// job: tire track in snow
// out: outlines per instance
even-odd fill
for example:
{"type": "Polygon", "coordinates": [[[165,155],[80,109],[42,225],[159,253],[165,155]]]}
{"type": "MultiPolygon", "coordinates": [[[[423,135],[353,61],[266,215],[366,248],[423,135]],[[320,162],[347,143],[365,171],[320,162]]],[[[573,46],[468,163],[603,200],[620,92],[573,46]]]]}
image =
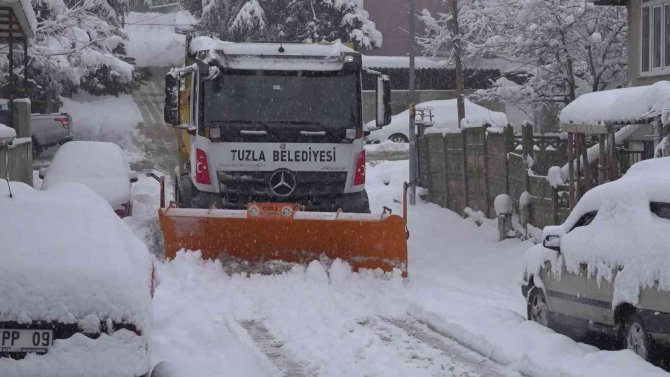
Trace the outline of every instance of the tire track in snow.
{"type": "MultiPolygon", "coordinates": [[[[381,322],[389,325],[401,330],[424,345],[428,346],[439,351],[451,361],[464,367],[470,370],[472,374],[466,372],[460,376],[498,377],[522,377],[520,373],[493,361],[487,357],[480,354],[466,347],[454,339],[439,332],[433,329],[428,325],[411,317],[401,318],[388,318],[380,317],[381,322]]],[[[380,337],[385,336],[380,333],[380,337]]]]}
{"type": "Polygon", "coordinates": [[[277,340],[264,325],[260,322],[252,320],[253,321],[240,321],[239,323],[248,333],[261,350],[267,357],[281,372],[284,377],[300,377],[307,376],[302,365],[298,362],[292,359],[282,347],[284,344],[277,340]]]}

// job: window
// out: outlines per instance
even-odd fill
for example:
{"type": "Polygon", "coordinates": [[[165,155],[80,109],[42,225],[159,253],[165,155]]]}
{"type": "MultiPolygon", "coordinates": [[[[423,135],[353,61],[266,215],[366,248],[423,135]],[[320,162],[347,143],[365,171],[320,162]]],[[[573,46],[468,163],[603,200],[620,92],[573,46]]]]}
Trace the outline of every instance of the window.
{"type": "Polygon", "coordinates": [[[655,202],[651,202],[653,203],[650,203],[650,209],[652,213],[661,218],[668,219],[670,219],[670,203],[655,202]]]}
{"type": "Polygon", "coordinates": [[[641,40],[641,72],[649,74],[658,73],[670,73],[670,0],[643,0],[642,5],[641,40]]]}
{"type": "Polygon", "coordinates": [[[571,231],[575,229],[576,228],[586,226],[588,225],[594,220],[597,215],[597,211],[593,211],[585,214],[578,220],[572,228],[571,231]]]}

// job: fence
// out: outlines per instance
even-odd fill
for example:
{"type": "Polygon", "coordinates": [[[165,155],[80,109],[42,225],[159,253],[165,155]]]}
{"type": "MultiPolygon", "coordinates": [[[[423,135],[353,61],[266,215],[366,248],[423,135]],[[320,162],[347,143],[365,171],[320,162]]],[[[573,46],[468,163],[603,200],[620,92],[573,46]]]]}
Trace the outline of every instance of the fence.
{"type": "Polygon", "coordinates": [[[508,194],[512,199],[517,209],[523,193],[528,192],[531,200],[529,216],[529,223],[537,227],[561,223],[569,213],[563,187],[554,188],[550,185],[545,176],[537,175],[529,169],[531,161],[540,162],[541,170],[553,165],[563,164],[567,161],[565,151],[566,143],[557,136],[532,135],[532,127],[525,127],[523,137],[518,139],[513,135],[512,128],[507,126],[502,132],[494,132],[486,127],[464,129],[453,133],[431,133],[423,136],[419,152],[425,155],[420,160],[419,171],[423,185],[428,188],[428,200],[462,214],[466,208],[481,212],[491,219],[496,215],[494,205],[495,197],[500,194],[508,194]],[[559,161],[562,153],[563,161],[559,161]]]}

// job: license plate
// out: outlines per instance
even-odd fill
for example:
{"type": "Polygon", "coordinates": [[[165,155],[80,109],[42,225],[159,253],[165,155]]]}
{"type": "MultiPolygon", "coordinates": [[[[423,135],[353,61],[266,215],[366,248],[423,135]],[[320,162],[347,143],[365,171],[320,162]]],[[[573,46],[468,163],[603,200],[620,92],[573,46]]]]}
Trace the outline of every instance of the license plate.
{"type": "Polygon", "coordinates": [[[11,352],[36,353],[46,353],[48,349],[53,343],[53,331],[51,330],[23,329],[0,329],[0,353],[11,352]]]}

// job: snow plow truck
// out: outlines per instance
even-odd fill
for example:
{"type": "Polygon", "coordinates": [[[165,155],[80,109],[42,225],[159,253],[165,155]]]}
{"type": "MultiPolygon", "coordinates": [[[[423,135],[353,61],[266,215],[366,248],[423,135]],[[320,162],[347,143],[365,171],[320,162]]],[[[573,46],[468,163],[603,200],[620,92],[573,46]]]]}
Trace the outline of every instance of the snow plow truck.
{"type": "Polygon", "coordinates": [[[363,68],[361,54],[340,43],[234,43],[187,35],[185,66],[172,69],[165,77],[165,121],[174,127],[179,149],[179,164],[175,170],[174,182],[175,202],[160,205],[159,217],[164,236],[166,259],[174,258],[179,250],[201,251],[203,258],[218,258],[253,265],[277,261],[296,263],[338,258],[348,262],[355,271],[361,268],[388,270],[398,269],[407,277],[406,215],[399,216],[386,209],[381,213],[371,213],[365,186],[366,161],[362,115],[362,75],[375,75],[377,126],[382,127],[390,123],[390,84],[387,76],[363,68]]]}

